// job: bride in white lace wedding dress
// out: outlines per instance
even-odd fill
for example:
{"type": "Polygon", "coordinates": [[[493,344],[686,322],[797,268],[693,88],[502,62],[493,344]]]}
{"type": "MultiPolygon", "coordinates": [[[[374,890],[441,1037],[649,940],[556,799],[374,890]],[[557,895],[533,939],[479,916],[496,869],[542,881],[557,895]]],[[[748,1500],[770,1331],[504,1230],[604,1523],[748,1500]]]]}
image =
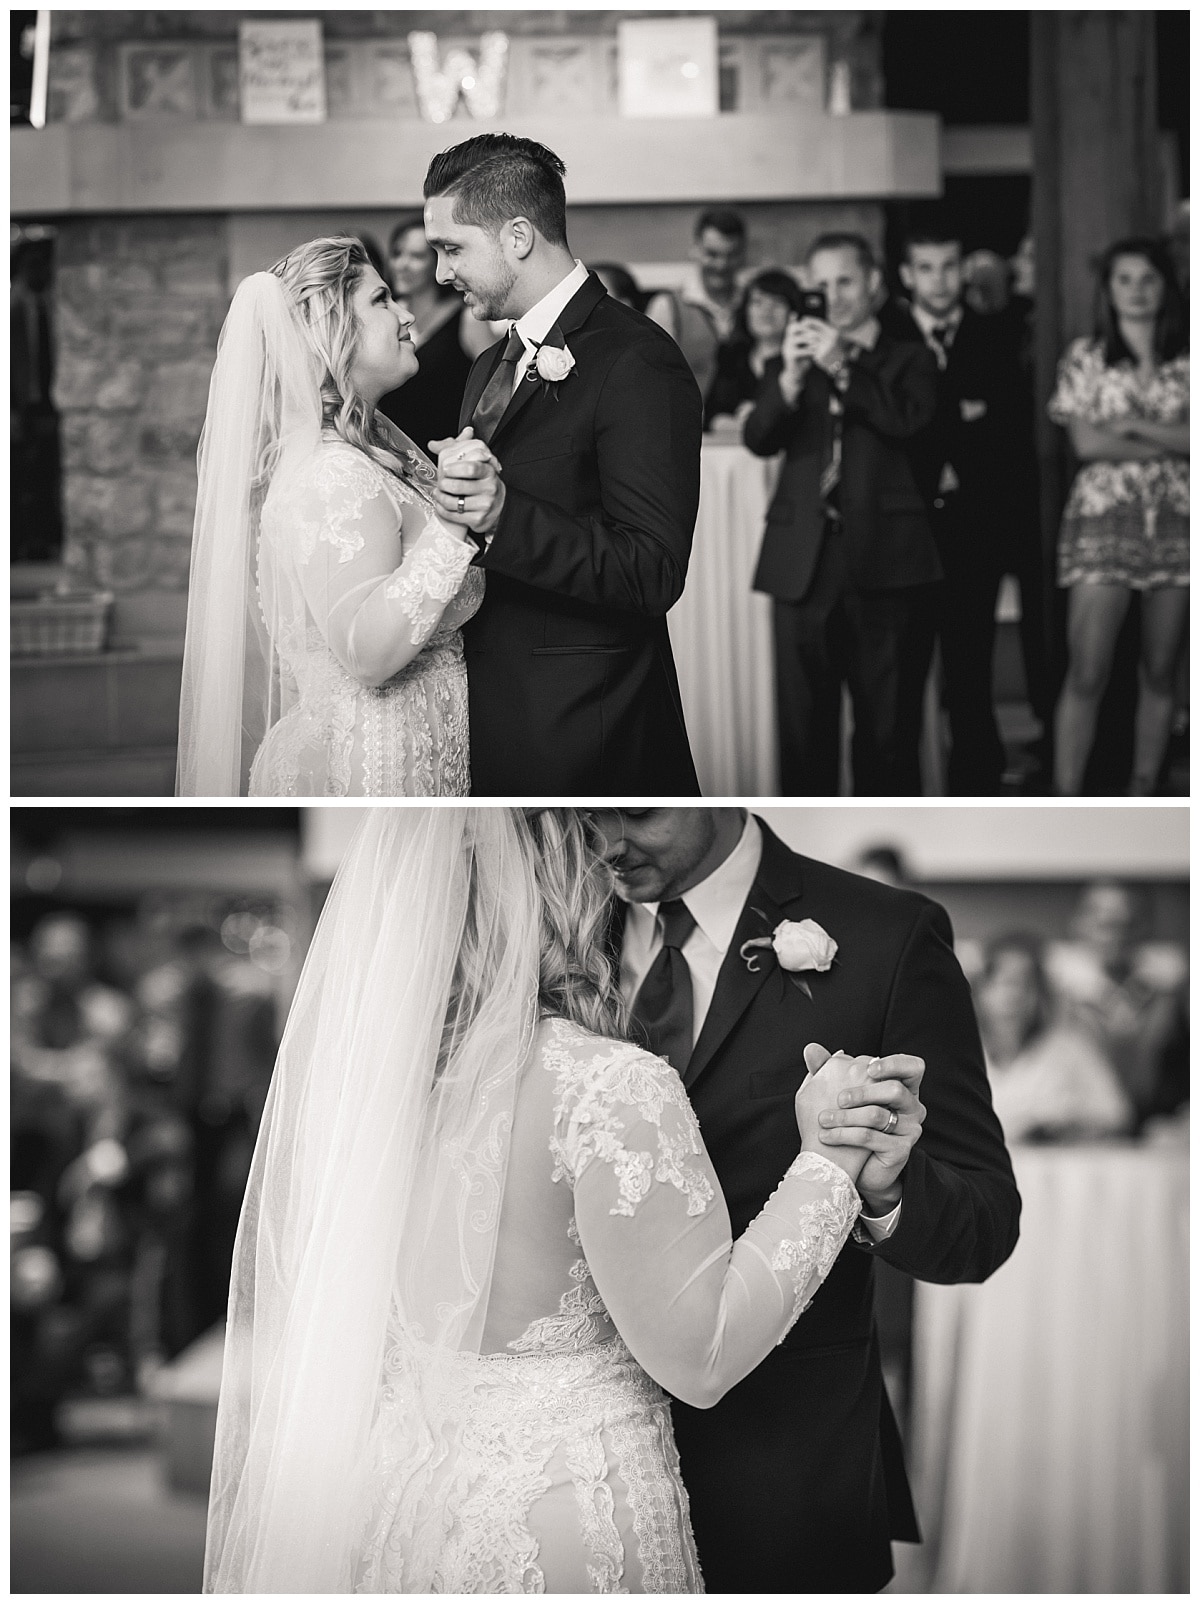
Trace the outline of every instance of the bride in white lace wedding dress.
{"type": "Polygon", "coordinates": [[[703,1588],[674,1446],[667,1392],[700,1407],[715,1402],[782,1340],[830,1269],[860,1209],[854,1184],[864,1153],[820,1147],[818,1117],[866,1068],[841,1054],[806,1082],[797,1099],[798,1155],[763,1210],[737,1241],[683,1085],[668,1064],[621,1039],[620,989],[602,948],[610,884],[582,816],[569,810],[376,809],[360,831],[326,905],[289,1019],[254,1159],[235,1256],[211,1498],[205,1590],[215,1592],[699,1592],[703,1588]]]}
{"type": "Polygon", "coordinates": [[[317,239],[239,286],[223,331],[202,439],[180,722],[179,794],[194,795],[437,797],[466,795],[470,787],[467,696],[460,627],[481,604],[484,583],[467,530],[433,502],[436,470],[427,457],[375,410],[378,398],[412,376],[418,364],[402,313],[356,239],[317,239]]]}
{"type": "Polygon", "coordinates": [[[482,602],[484,574],[470,565],[476,547],[440,520],[422,488],[424,461],[413,451],[400,472],[391,472],[337,437],[326,440],[263,510],[260,582],[264,596],[273,595],[271,574],[291,571],[303,596],[304,609],[277,608],[277,647],[285,677],[295,685],[294,704],[270,729],[253,763],[248,793],[259,796],[465,797],[469,790],[467,694],[460,627],[482,602]]]}

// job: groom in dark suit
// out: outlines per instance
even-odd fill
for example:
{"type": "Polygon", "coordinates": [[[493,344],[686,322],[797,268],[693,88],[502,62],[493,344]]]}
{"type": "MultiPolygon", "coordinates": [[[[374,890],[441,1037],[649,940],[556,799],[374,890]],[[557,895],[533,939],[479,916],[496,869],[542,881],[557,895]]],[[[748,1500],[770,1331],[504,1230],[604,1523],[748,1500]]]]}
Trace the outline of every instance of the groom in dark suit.
{"type": "Polygon", "coordinates": [[[683,591],[699,495],[701,398],[686,362],[672,339],[643,315],[615,301],[567,248],[562,161],[544,146],[506,134],[482,134],[434,158],[425,181],[425,231],[438,256],[438,282],[454,284],[478,319],[512,319],[509,335],[478,358],[468,380],[459,423],[490,446],[494,458],[441,463],[438,496],[443,513],[476,534],[487,579],[486,600],[463,632],[469,684],[473,794],[698,795],[665,616],[683,591]]]}
{"type": "Polygon", "coordinates": [[[735,1239],[758,1213],[800,1149],[793,1094],[832,1049],[877,1057],[870,1080],[835,1114],[825,1140],[871,1151],[858,1183],[864,1213],[826,1281],[781,1346],[709,1411],[673,1404],[674,1424],[706,1588],[712,1592],[874,1591],[892,1576],[890,1540],[920,1541],[896,1424],[883,1386],[872,1304],[875,1256],[920,1279],[942,1283],[983,1281],[1007,1258],[1016,1242],[1020,1203],[998,1122],[993,1114],[972,1004],[944,910],[917,893],[892,889],[791,852],[758,820],[736,809],[652,808],[595,811],[626,907],[619,942],[622,987],[651,1046],[669,1057],[684,1079],[725,1194],[735,1239]],[[755,948],[785,920],[801,928],[790,933],[804,966],[789,972],[769,944],[755,948]]]}

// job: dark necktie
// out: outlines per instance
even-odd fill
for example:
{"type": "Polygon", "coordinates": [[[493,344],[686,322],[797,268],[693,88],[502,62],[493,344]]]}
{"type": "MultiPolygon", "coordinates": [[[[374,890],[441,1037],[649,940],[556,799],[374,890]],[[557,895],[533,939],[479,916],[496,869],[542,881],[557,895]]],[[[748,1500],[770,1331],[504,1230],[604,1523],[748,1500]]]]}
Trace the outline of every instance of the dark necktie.
{"type": "Polygon", "coordinates": [[[835,522],[840,522],[840,498],[838,494],[841,476],[844,409],[841,394],[831,379],[829,385],[829,409],[830,419],[829,454],[820,474],[819,493],[826,517],[835,522]]]}
{"type": "Polygon", "coordinates": [[[696,926],[696,921],[680,899],[659,903],[659,916],[663,933],[663,945],[642,982],[633,1004],[633,1018],[642,1026],[651,1050],[668,1060],[681,1076],[687,1067],[693,1047],[693,993],[691,971],[681,949],[696,926]]]}
{"type": "Polygon", "coordinates": [[[476,436],[486,442],[490,440],[511,399],[517,365],[525,350],[524,343],[514,324],[510,333],[502,356],[478,401],[470,420],[476,436]]]}
{"type": "Polygon", "coordinates": [[[935,344],[934,353],[940,369],[945,369],[948,363],[948,354],[951,330],[949,325],[945,323],[939,323],[932,326],[931,334],[935,344]]]}

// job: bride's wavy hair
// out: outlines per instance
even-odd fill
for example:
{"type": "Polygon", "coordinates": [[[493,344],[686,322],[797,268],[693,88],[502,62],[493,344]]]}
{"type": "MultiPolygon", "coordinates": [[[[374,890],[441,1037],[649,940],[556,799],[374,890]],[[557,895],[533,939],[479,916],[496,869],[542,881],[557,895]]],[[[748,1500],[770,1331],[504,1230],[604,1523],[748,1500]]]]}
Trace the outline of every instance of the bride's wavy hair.
{"type": "Polygon", "coordinates": [[[458,1053],[485,1025],[502,987],[528,986],[527,1049],[538,1015],[565,1018],[596,1034],[621,1039],[628,1035],[629,1017],[610,950],[616,881],[591,822],[581,809],[508,809],[514,829],[509,839],[522,861],[515,878],[502,853],[476,853],[469,834],[463,861],[465,881],[457,952],[438,1057],[437,1076],[444,1090],[459,1077],[458,1053]],[[506,983],[500,974],[525,952],[529,958],[529,970],[511,971],[506,983]]]}
{"type": "Polygon", "coordinates": [[[610,947],[616,885],[614,873],[602,853],[600,839],[584,811],[570,808],[536,808],[517,810],[531,846],[535,879],[541,902],[541,934],[539,964],[539,1010],[544,1014],[566,1018],[600,1035],[621,1038],[628,1036],[629,1013],[620,991],[619,978],[610,947]]]}
{"type": "Polygon", "coordinates": [[[321,385],[322,424],[391,472],[399,475],[400,467],[395,451],[374,410],[354,391],[349,375],[358,349],[360,327],[351,301],[370,259],[361,241],[351,236],[338,235],[312,239],[276,263],[270,271],[279,278],[298,311],[300,325],[323,370],[321,385]]]}

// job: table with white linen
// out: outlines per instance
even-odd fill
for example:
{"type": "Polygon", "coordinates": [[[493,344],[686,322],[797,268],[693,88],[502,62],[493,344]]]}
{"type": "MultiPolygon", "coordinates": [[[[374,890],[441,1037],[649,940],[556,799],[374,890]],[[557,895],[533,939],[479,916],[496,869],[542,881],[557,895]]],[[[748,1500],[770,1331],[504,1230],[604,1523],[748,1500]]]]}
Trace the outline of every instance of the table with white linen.
{"type": "Polygon", "coordinates": [[[766,510],[778,476],[779,459],[758,459],[737,442],[707,436],[702,446],[700,503],[686,587],[668,620],[690,740],[702,791],[707,796],[773,796],[779,791],[772,643],[772,605],[769,597],[753,592],[752,583],[765,524],[766,510]]]}
{"type": "Polygon", "coordinates": [[[1011,1259],[983,1286],[917,1286],[914,1322],[913,1480],[925,1538],[925,1584],[936,1592],[1174,1592],[1188,1589],[1188,1162],[1186,1148],[1125,1145],[1016,1148],[1012,1156],[1023,1203],[1020,1241],[1011,1259]]]}

